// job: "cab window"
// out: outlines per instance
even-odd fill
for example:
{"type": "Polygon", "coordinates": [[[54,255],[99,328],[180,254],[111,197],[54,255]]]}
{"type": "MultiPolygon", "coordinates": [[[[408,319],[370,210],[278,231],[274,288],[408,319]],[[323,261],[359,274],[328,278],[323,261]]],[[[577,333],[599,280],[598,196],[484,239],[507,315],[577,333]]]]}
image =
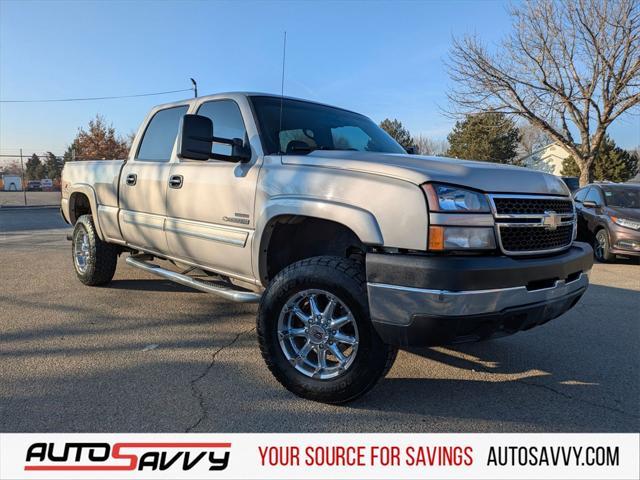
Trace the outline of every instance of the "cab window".
{"type": "Polygon", "coordinates": [[[170,160],[172,152],[177,135],[181,119],[187,113],[188,106],[181,106],[164,109],[156,112],[148,124],[137,152],[136,159],[146,161],[165,162],[170,160]]]}
{"type": "MultiPolygon", "coordinates": [[[[246,130],[240,110],[236,102],[231,100],[218,100],[205,103],[199,108],[197,114],[209,117],[213,123],[213,135],[220,138],[229,139],[238,138],[246,142],[246,130]]],[[[229,156],[231,155],[231,145],[219,143],[214,143],[212,149],[212,153],[229,156]]]]}

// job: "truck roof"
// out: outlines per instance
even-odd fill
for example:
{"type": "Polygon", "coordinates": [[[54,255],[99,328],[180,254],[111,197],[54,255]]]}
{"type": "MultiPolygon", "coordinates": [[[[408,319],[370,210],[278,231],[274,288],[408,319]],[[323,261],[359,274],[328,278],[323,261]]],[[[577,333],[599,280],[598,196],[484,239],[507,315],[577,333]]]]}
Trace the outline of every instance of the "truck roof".
{"type": "Polygon", "coordinates": [[[338,109],[347,111],[361,115],[361,113],[333,105],[302,98],[284,95],[260,92],[238,91],[233,91],[229,92],[223,92],[200,96],[196,98],[189,98],[162,104],[154,106],[154,109],[164,108],[181,105],[195,101],[212,100],[219,98],[248,97],[255,96],[263,96],[277,98],[281,98],[306,102],[338,109]]]}

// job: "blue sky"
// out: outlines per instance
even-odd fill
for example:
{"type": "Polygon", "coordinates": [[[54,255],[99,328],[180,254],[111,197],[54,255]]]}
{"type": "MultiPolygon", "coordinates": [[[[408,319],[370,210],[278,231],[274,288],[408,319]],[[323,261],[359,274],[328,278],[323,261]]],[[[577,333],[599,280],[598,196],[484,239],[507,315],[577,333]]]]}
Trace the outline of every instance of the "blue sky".
{"type": "MultiPolygon", "coordinates": [[[[321,101],[359,111],[378,121],[396,116],[415,134],[422,133],[437,139],[445,138],[453,123],[440,109],[447,106],[446,92],[450,85],[443,64],[453,35],[476,33],[487,42],[495,42],[511,28],[504,1],[295,2],[113,1],[26,1],[0,0],[0,99],[36,99],[122,95],[190,88],[189,77],[198,79],[200,94],[237,90],[280,92],[282,31],[288,31],[285,94],[321,101]]],[[[22,146],[25,152],[50,150],[61,155],[79,128],[100,112],[122,133],[132,132],[152,105],[191,96],[187,92],[154,97],[69,103],[0,104],[0,153],[12,153],[22,146]]],[[[640,144],[640,116],[620,118],[609,132],[622,147],[631,148],[640,144]]]]}

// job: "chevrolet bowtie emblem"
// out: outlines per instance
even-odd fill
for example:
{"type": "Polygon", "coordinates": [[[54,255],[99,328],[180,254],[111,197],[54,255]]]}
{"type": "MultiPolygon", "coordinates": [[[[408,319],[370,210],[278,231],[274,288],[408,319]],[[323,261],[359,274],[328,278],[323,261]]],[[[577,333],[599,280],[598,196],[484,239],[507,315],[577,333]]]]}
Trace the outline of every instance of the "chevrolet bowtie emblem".
{"type": "Polygon", "coordinates": [[[561,221],[561,217],[556,212],[552,211],[545,211],[541,222],[545,229],[552,230],[556,230],[559,225],[560,225],[561,221]]]}

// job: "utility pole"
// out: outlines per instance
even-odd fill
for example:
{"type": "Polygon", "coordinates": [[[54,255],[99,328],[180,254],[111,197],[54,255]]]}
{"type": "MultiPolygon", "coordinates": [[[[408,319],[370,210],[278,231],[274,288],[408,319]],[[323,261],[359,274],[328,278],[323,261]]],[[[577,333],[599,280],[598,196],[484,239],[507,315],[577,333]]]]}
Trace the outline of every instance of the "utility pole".
{"type": "Polygon", "coordinates": [[[190,78],[191,81],[194,87],[194,98],[196,98],[198,97],[197,82],[192,78],[190,78]]]}
{"type": "Polygon", "coordinates": [[[22,177],[21,175],[22,181],[22,186],[24,201],[24,206],[27,206],[26,192],[25,183],[24,167],[23,160],[23,156],[22,149],[20,149],[20,155],[21,169],[22,177]]]}

